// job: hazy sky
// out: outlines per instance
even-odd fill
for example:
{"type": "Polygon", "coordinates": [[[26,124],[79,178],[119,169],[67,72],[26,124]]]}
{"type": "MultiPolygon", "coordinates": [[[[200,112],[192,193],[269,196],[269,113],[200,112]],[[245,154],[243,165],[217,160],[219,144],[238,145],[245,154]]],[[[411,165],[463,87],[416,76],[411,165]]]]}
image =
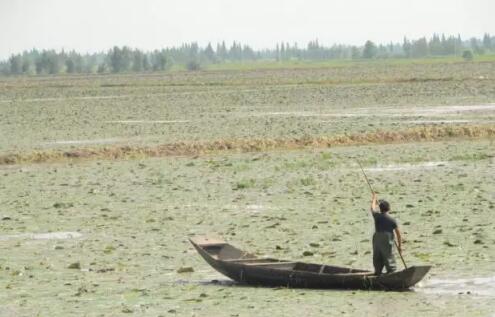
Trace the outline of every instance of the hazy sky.
{"type": "Polygon", "coordinates": [[[179,0],[0,0],[0,58],[3,59],[11,54],[35,47],[39,48],[74,49],[81,52],[91,52],[105,50],[114,45],[126,45],[143,49],[152,49],[178,45],[184,42],[197,41],[202,45],[211,42],[239,40],[256,48],[273,47],[275,42],[284,41],[306,45],[307,41],[318,38],[321,43],[328,45],[336,43],[362,44],[368,39],[378,42],[401,41],[403,36],[415,38],[436,32],[450,34],[460,33],[463,37],[479,36],[486,32],[495,34],[495,0],[179,0]]]}

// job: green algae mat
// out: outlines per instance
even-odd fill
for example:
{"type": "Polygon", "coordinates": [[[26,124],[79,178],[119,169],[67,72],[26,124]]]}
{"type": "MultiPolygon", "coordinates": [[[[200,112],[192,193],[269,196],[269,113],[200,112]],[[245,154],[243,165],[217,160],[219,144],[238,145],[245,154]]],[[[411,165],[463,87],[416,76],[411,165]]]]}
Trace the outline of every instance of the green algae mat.
{"type": "Polygon", "coordinates": [[[0,82],[0,316],[288,316],[368,315],[433,316],[494,316],[495,286],[495,177],[495,61],[422,64],[352,63],[339,66],[139,74],[29,77],[3,77],[0,82]],[[197,255],[187,239],[198,235],[219,236],[241,248],[261,256],[372,269],[371,240],[373,225],[368,213],[370,193],[355,159],[359,160],[379,196],[389,201],[403,231],[405,259],[408,265],[433,265],[428,277],[410,292],[330,291],[246,287],[235,284],[213,270],[197,255]]]}

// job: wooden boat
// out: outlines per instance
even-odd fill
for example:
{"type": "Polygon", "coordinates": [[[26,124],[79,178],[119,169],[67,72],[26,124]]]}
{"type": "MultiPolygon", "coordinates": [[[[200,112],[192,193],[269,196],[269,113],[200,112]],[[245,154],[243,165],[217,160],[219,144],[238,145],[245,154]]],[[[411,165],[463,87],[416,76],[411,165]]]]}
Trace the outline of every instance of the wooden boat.
{"type": "Polygon", "coordinates": [[[431,266],[413,266],[403,270],[377,276],[372,271],[337,266],[279,260],[270,258],[260,258],[240,250],[220,239],[196,238],[189,240],[201,256],[216,270],[226,276],[240,283],[264,286],[278,286],[294,288],[342,289],[407,290],[420,281],[430,270],[431,266]]]}

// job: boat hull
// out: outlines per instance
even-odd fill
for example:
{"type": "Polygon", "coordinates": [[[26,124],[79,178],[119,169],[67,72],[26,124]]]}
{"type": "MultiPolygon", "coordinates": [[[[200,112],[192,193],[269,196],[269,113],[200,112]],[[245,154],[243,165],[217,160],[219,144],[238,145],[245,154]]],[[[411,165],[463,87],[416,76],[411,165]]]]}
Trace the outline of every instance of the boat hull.
{"type": "MultiPolygon", "coordinates": [[[[294,262],[272,259],[259,259],[251,255],[244,258],[236,259],[239,250],[226,243],[222,243],[203,245],[192,240],[192,244],[205,261],[222,274],[237,282],[251,285],[277,287],[331,289],[406,290],[418,283],[430,270],[431,266],[413,266],[404,270],[378,276],[369,271],[335,266],[298,262],[294,262]],[[226,252],[220,252],[225,248],[229,249],[231,256],[226,252]]],[[[240,254],[248,254],[244,252],[240,254]]]]}

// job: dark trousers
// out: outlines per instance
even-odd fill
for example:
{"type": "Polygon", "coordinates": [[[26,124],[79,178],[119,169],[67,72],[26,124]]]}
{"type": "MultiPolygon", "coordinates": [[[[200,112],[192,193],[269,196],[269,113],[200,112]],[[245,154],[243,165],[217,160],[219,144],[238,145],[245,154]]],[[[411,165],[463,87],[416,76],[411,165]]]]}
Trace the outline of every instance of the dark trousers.
{"type": "Polygon", "coordinates": [[[394,242],[394,237],[393,233],[385,232],[375,232],[373,236],[373,263],[375,270],[375,275],[380,275],[382,272],[384,266],[385,266],[387,273],[395,272],[396,268],[396,264],[393,250],[394,242]]]}

